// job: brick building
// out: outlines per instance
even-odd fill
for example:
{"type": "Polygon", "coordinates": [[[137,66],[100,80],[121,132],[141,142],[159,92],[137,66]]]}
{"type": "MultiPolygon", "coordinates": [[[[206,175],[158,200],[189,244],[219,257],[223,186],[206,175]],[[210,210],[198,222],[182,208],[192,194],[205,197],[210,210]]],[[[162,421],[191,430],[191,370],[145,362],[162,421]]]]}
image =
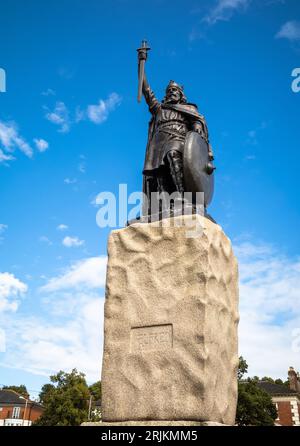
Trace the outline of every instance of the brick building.
{"type": "Polygon", "coordinates": [[[0,426],[29,426],[37,419],[42,415],[43,411],[43,406],[38,403],[25,398],[21,396],[13,390],[0,390],[0,426]]]}
{"type": "Polygon", "coordinates": [[[259,387],[266,391],[272,398],[273,403],[277,406],[278,417],[275,422],[277,425],[286,426],[300,426],[300,377],[291,366],[288,372],[289,382],[289,386],[272,383],[268,381],[262,381],[258,382],[259,387]]]}

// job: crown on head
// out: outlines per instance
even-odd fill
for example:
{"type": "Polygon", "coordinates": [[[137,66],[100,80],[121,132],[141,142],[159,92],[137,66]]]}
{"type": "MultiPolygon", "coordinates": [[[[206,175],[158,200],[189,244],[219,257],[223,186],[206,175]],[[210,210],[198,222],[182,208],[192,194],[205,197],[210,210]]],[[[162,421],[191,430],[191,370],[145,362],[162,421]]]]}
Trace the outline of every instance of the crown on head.
{"type": "Polygon", "coordinates": [[[166,89],[167,92],[170,87],[174,87],[178,89],[182,92],[183,92],[184,88],[184,86],[182,85],[177,84],[175,81],[171,80],[170,81],[166,89]]]}

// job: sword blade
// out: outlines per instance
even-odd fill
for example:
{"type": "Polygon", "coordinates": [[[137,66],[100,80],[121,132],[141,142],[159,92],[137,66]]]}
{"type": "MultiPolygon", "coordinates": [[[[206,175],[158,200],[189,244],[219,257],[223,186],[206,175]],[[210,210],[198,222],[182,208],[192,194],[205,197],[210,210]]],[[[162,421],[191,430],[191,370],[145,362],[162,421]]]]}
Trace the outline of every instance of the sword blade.
{"type": "Polygon", "coordinates": [[[138,88],[138,102],[140,102],[142,97],[142,90],[143,86],[144,74],[145,60],[141,60],[139,66],[139,71],[138,88]]]}

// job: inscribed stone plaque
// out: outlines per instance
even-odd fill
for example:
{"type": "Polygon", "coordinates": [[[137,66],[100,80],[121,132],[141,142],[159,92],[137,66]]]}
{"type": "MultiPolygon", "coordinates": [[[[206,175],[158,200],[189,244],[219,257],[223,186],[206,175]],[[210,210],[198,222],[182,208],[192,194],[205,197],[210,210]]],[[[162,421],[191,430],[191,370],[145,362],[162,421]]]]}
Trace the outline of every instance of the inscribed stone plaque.
{"type": "Polygon", "coordinates": [[[166,325],[161,325],[141,327],[135,327],[131,329],[131,334],[130,338],[131,342],[131,352],[140,351],[158,350],[162,350],[172,348],[173,338],[173,332],[171,324],[164,324],[166,325]]]}

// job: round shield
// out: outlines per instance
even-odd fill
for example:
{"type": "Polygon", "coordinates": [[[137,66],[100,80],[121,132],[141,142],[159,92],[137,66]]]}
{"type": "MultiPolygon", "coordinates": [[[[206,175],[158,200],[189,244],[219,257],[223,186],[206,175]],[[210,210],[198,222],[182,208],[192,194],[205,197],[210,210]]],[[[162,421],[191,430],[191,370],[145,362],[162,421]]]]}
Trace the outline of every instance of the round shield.
{"type": "Polygon", "coordinates": [[[214,174],[213,172],[214,168],[212,165],[208,155],[209,150],[208,145],[205,140],[201,137],[199,133],[193,131],[187,132],[185,143],[183,160],[184,166],[184,177],[185,191],[190,192],[204,192],[204,204],[206,208],[209,205],[212,199],[214,190],[214,174]]]}

